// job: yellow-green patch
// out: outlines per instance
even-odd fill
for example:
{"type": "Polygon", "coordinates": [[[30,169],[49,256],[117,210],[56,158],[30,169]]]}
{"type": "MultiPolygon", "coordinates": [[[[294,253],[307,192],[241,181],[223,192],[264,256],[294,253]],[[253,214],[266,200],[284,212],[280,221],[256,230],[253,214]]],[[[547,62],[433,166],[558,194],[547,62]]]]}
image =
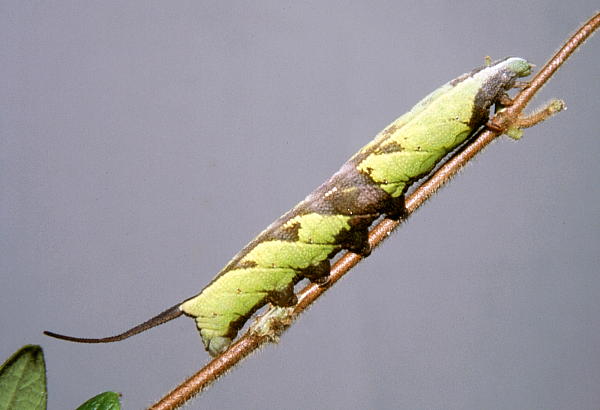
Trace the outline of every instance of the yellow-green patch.
{"type": "Polygon", "coordinates": [[[335,237],[344,230],[349,231],[351,228],[348,222],[352,217],[341,215],[323,215],[315,213],[308,214],[294,217],[284,224],[284,227],[292,227],[298,224],[298,237],[300,242],[319,244],[330,244],[335,243],[335,237]]]}

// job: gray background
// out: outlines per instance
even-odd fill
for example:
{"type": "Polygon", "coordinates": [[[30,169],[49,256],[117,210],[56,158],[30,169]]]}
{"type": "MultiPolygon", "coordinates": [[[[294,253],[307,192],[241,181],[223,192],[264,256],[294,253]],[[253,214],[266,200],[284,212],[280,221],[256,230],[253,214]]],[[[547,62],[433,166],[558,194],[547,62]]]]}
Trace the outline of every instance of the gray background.
{"type": "MultiPolygon", "coordinates": [[[[280,2],[43,2],[3,1],[1,5],[1,198],[0,357],[5,358],[25,343],[41,344],[46,352],[50,409],[73,408],[92,395],[110,389],[122,392],[126,410],[147,406],[208,361],[191,319],[182,318],[126,341],[107,345],[78,345],[43,337],[44,328],[80,336],[105,336],[121,331],[198,292],[244,243],[323,181],[378,131],[437,86],[482,63],[485,56],[517,55],[541,65],[573,30],[598,8],[597,0],[506,2],[280,2]]],[[[266,347],[196,400],[190,408],[443,409],[598,409],[600,405],[600,236],[598,107],[600,38],[590,40],[543,91],[533,106],[554,96],[566,99],[569,110],[528,132],[520,143],[503,138],[482,154],[382,246],[301,318],[277,347],[266,347]]]]}

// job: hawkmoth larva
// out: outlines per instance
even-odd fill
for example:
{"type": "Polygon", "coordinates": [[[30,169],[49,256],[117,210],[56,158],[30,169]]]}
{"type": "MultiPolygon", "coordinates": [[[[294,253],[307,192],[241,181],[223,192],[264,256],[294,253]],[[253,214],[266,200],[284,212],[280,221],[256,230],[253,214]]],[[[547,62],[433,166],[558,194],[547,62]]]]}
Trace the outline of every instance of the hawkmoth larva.
{"type": "Polygon", "coordinates": [[[340,250],[349,250],[367,256],[370,251],[367,235],[370,225],[382,215],[395,218],[402,216],[404,206],[403,197],[410,184],[431,172],[439,161],[486,124],[491,106],[507,100],[506,92],[514,86],[517,79],[531,74],[531,66],[525,59],[512,57],[478,68],[451,81],[434,91],[378,134],[376,138],[347,161],[340,170],[292,209],[274,222],[238,253],[199,294],[176,305],[155,317],[119,335],[100,339],[82,339],[46,332],[50,336],[72,341],[94,343],[118,341],[184,314],[195,318],[203,343],[210,354],[216,356],[228,347],[246,321],[256,310],[269,303],[279,306],[293,306],[296,302],[293,285],[305,278],[315,282],[326,282],[330,269],[330,261],[340,250]]]}

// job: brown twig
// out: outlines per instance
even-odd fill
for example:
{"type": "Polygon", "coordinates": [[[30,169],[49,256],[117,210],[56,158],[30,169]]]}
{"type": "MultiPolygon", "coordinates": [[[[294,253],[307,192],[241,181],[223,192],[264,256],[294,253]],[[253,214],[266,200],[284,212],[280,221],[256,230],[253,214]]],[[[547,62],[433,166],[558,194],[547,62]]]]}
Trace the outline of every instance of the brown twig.
{"type": "MultiPolygon", "coordinates": [[[[512,104],[493,118],[494,130],[486,129],[442,166],[413,192],[405,200],[407,216],[411,214],[452,177],[471,159],[504,131],[512,127],[518,127],[521,113],[530,100],[568,58],[600,25],[600,12],[585,23],[545,65],[526,87],[514,99],[512,104]]],[[[250,330],[226,351],[151,407],[154,410],[171,410],[179,407],[204,389],[263,344],[274,339],[301,313],[332,285],[361,260],[361,257],[353,253],[346,253],[332,267],[329,282],[325,288],[311,283],[298,293],[298,305],[288,310],[287,321],[280,322],[281,328],[276,330],[277,334],[259,334],[250,330]]],[[[369,240],[373,248],[382,242],[401,222],[385,219],[370,231],[369,240]]]]}

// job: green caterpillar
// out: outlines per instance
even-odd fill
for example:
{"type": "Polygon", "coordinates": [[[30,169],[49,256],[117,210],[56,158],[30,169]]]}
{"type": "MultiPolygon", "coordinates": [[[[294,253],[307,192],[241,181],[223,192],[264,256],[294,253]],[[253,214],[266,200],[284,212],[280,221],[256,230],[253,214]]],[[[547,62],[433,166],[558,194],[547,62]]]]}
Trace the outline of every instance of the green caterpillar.
{"type": "Polygon", "coordinates": [[[517,78],[530,75],[531,66],[525,59],[512,57],[504,59],[462,75],[434,91],[379,133],[377,137],[346,162],[341,169],[291,210],[275,221],[237,254],[200,293],[172,307],[155,317],[119,335],[98,339],[76,338],[45,331],[50,336],[75,342],[96,343],[119,341],[184,314],[194,318],[206,350],[214,357],[226,350],[250,316],[267,303],[279,306],[292,306],[297,302],[293,285],[305,278],[318,283],[326,283],[329,273],[331,259],[343,249],[367,256],[371,250],[368,241],[368,230],[371,224],[382,215],[393,218],[402,217],[404,208],[404,195],[411,184],[431,172],[438,162],[485,125],[492,105],[499,104],[507,98],[506,91],[514,87],[517,78]]]}

